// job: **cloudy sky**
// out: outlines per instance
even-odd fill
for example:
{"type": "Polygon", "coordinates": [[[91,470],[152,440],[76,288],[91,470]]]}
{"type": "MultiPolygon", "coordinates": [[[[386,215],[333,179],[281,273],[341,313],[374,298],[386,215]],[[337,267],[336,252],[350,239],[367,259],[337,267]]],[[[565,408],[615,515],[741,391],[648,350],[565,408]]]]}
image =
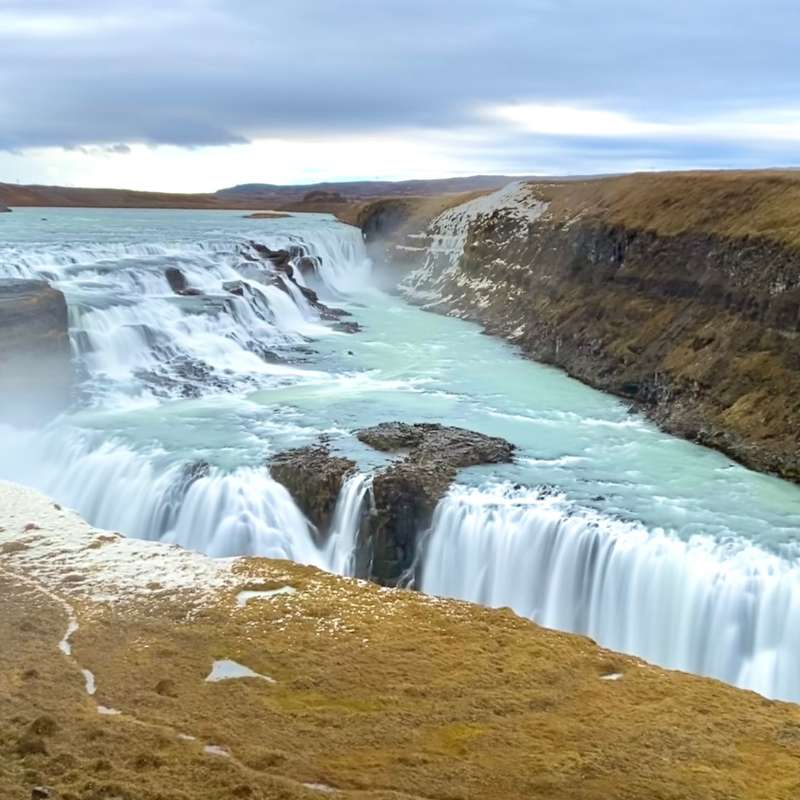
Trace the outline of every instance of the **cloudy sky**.
{"type": "Polygon", "coordinates": [[[0,181],[206,192],[241,182],[308,183],[320,180],[439,177],[484,173],[527,174],[583,174],[702,167],[800,166],[800,1],[794,0],[391,0],[0,0],[0,181]]]}

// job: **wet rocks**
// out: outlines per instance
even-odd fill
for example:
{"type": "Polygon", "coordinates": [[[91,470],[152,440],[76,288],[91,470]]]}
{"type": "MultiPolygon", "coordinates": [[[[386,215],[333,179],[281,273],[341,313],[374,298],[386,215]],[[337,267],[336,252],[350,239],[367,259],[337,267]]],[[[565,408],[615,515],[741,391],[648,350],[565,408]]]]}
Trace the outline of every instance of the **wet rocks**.
{"type": "Polygon", "coordinates": [[[44,281],[12,279],[1,279],[0,284],[0,421],[32,426],[66,409],[69,404],[74,375],[69,337],[67,305],[63,294],[44,281]]]}
{"type": "Polygon", "coordinates": [[[364,443],[382,452],[407,453],[407,460],[457,469],[484,464],[508,463],[512,462],[515,446],[504,440],[460,428],[427,423],[419,424],[410,424],[391,422],[356,431],[357,438],[364,443]]]}
{"type": "Polygon", "coordinates": [[[355,432],[360,441],[380,451],[399,454],[402,459],[375,475],[373,482],[374,509],[364,533],[369,578],[383,584],[397,585],[412,568],[417,552],[418,536],[430,526],[436,506],[455,480],[459,469],[471,466],[512,462],[515,447],[507,441],[459,428],[432,424],[387,423],[355,432]]]}
{"type": "Polygon", "coordinates": [[[358,333],[361,329],[358,323],[351,321],[339,321],[332,326],[333,330],[344,333],[351,334],[358,333]]]}
{"type": "MultiPolygon", "coordinates": [[[[487,436],[464,429],[433,424],[412,425],[394,422],[356,431],[355,435],[360,441],[376,450],[397,456],[397,460],[373,476],[373,508],[363,524],[356,554],[356,575],[386,585],[399,585],[414,567],[419,535],[429,527],[437,504],[451,486],[461,468],[478,465],[508,463],[513,459],[514,446],[504,440],[487,436]]],[[[335,506],[345,479],[357,471],[357,465],[351,459],[334,456],[326,442],[293,450],[275,456],[269,464],[272,477],[287,488],[300,509],[316,527],[322,539],[328,534],[335,506]]]]}
{"type": "Polygon", "coordinates": [[[201,290],[190,287],[187,278],[179,268],[175,267],[168,267],[165,271],[165,276],[169,285],[171,290],[177,295],[184,296],[198,296],[204,294],[201,290]]]}
{"type": "Polygon", "coordinates": [[[1,207],[0,205],[0,213],[11,213],[12,211],[13,210],[7,207],[1,207]]]}
{"type": "Polygon", "coordinates": [[[245,284],[241,281],[230,281],[222,283],[223,290],[235,296],[243,297],[245,292],[245,284]]]}
{"type": "Polygon", "coordinates": [[[297,505],[316,528],[322,537],[327,535],[340,491],[346,478],[355,472],[357,468],[355,463],[349,459],[333,455],[326,444],[322,444],[295,449],[276,455],[268,464],[272,477],[286,487],[297,505]]]}

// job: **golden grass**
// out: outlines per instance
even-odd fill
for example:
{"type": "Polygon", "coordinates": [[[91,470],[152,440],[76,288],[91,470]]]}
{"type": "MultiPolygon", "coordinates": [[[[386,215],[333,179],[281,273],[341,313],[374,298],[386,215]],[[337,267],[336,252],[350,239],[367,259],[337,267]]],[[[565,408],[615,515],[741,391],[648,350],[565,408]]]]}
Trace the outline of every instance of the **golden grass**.
{"type": "MultiPolygon", "coordinates": [[[[73,640],[75,658],[98,677],[97,702],[122,710],[121,717],[98,716],[77,666],[55,648],[66,627],[66,614],[55,599],[21,582],[11,553],[0,562],[0,670],[0,797],[28,797],[33,784],[55,788],[63,800],[219,800],[223,798],[287,798],[320,796],[303,784],[323,784],[360,798],[474,798],[590,800],[628,799],[795,798],[800,787],[800,709],[689,675],[668,672],[598,648],[588,639],[546,631],[512,614],[349,581],[290,564],[249,559],[237,568],[241,584],[199,608],[182,594],[114,605],[85,600],[75,604],[81,627],[73,640]],[[214,660],[228,658],[276,679],[274,686],[254,679],[211,684],[204,682],[214,660]],[[275,584],[277,574],[287,577],[299,591],[236,607],[237,588],[275,584]],[[225,748],[228,758],[203,753],[208,743],[225,748]],[[620,681],[603,681],[603,674],[622,672],[620,681]],[[32,736],[44,746],[30,748],[32,736]]],[[[75,553],[75,570],[81,570],[81,553],[75,553]]]]}
{"type": "Polygon", "coordinates": [[[537,195],[551,203],[550,213],[555,220],[566,220],[581,216],[598,219],[615,226],[672,236],[689,231],[741,238],[759,237],[794,246],[800,246],[800,170],[645,173],[592,180],[530,184],[537,195]]]}

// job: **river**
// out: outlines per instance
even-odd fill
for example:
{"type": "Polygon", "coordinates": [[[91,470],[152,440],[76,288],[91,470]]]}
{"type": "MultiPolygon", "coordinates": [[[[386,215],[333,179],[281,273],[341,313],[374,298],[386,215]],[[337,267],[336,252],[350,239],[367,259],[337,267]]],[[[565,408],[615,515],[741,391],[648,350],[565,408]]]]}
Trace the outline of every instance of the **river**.
{"type": "Polygon", "coordinates": [[[46,277],[68,297],[73,347],[83,378],[74,409],[36,432],[1,427],[0,477],[38,488],[102,528],[185,546],[219,557],[247,554],[286,558],[350,575],[359,514],[370,484],[363,474],[343,487],[332,538],[317,548],[301,513],[264,466],[270,454],[329,436],[335,448],[359,461],[366,473],[381,461],[351,435],[353,429],[384,421],[443,422],[506,438],[520,448],[514,465],[462,471],[459,483],[440,504],[421,556],[421,590],[512,609],[548,627],[587,634],[609,648],[638,655],[660,665],[712,676],[775,698],[800,701],[800,568],[797,564],[800,488],[737,466],[724,456],[664,434],[618,401],[531,360],[467,322],[432,315],[373,288],[360,232],[317,214],[274,220],[246,220],[241,212],[128,210],[18,209],[0,227],[0,277],[46,277]],[[244,297],[230,296],[221,284],[242,279],[248,240],[276,249],[300,245],[322,263],[311,282],[325,303],[347,310],[363,330],[348,335],[321,319],[301,294],[247,281],[244,297]],[[177,266],[203,297],[175,297],[163,273],[177,266]],[[198,479],[187,479],[199,461],[211,465],[198,479]]]}

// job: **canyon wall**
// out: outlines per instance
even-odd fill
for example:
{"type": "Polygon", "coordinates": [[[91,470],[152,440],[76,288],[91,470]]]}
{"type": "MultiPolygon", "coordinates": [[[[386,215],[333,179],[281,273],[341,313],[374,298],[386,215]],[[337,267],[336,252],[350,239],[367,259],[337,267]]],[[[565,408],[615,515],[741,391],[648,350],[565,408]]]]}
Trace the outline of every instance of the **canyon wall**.
{"type": "Polygon", "coordinates": [[[798,446],[800,394],[800,174],[788,172],[654,174],[590,180],[515,184],[493,195],[475,196],[432,217],[419,212],[430,200],[375,203],[365,209],[360,221],[374,257],[390,261],[403,294],[427,309],[473,320],[522,348],[533,359],[557,366],[589,385],[636,401],[663,429],[723,451],[752,468],[800,481],[798,446]]]}
{"type": "Polygon", "coordinates": [[[0,421],[24,425],[39,423],[48,417],[65,409],[69,403],[73,374],[68,327],[68,312],[64,295],[43,281],[31,280],[3,279],[0,283],[0,421]]]}

